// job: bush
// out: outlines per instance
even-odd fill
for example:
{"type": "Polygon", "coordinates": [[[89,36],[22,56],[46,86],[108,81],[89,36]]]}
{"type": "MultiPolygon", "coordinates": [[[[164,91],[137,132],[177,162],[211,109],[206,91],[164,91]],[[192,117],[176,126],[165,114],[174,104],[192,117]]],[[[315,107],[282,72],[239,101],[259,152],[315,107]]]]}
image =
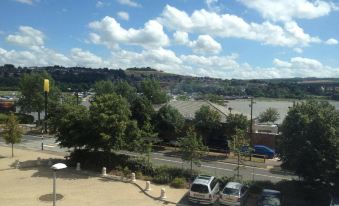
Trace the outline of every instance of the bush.
{"type": "Polygon", "coordinates": [[[171,186],[175,188],[186,188],[187,184],[187,182],[185,178],[181,178],[177,177],[176,178],[175,177],[171,183],[171,186]]]}
{"type": "Polygon", "coordinates": [[[159,174],[155,174],[155,176],[153,178],[153,182],[159,184],[167,184],[171,182],[172,181],[172,177],[167,173],[157,173],[159,174]]]}
{"type": "Polygon", "coordinates": [[[0,114],[0,124],[5,124],[7,120],[8,116],[7,114],[1,113],[0,114]]]}
{"type": "MultiPolygon", "coordinates": [[[[34,122],[34,117],[31,115],[24,114],[20,113],[15,113],[15,115],[20,125],[21,124],[30,124],[34,122]]],[[[0,113],[0,124],[5,124],[8,117],[8,113],[0,113]]]]}
{"type": "Polygon", "coordinates": [[[32,124],[34,121],[34,117],[31,115],[20,113],[15,113],[16,116],[20,124],[32,124]]]}

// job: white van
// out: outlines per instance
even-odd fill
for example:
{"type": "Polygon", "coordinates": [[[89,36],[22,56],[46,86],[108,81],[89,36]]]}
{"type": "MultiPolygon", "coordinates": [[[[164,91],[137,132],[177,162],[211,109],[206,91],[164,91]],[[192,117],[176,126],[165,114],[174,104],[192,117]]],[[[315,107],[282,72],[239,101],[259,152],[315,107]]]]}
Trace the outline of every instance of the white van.
{"type": "Polygon", "coordinates": [[[200,204],[213,204],[218,199],[219,195],[218,196],[219,190],[219,183],[218,179],[212,176],[203,175],[199,175],[193,182],[190,188],[188,199],[192,202],[200,204]]]}

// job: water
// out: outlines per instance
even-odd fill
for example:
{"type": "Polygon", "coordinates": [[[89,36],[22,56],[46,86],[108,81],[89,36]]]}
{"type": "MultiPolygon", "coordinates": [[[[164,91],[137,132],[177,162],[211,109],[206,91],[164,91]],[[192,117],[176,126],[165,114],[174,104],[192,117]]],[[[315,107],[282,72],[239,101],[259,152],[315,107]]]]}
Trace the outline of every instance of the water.
{"type": "MultiPolygon", "coordinates": [[[[261,99],[254,99],[255,104],[253,106],[253,118],[257,117],[260,113],[264,111],[270,107],[277,109],[280,115],[280,119],[275,123],[281,123],[287,114],[289,107],[293,107],[293,101],[291,100],[287,100],[261,99]]],[[[231,100],[227,103],[227,107],[228,105],[234,109],[233,111],[237,112],[242,113],[247,116],[250,117],[250,100],[246,99],[247,100],[231,100]]],[[[336,110],[339,110],[339,101],[329,101],[330,103],[331,104],[335,106],[336,110]]]]}

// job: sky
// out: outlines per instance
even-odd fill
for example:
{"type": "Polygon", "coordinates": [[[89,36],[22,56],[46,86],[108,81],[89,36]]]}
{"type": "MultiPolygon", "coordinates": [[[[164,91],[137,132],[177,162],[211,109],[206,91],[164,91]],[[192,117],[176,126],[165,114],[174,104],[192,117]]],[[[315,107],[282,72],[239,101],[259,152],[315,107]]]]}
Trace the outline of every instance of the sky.
{"type": "Polygon", "coordinates": [[[132,67],[150,67],[170,73],[197,76],[206,76],[225,79],[256,79],[306,77],[339,77],[339,0],[173,0],[169,1],[163,0],[0,0],[0,64],[13,64],[17,66],[38,66],[59,65],[68,67],[77,66],[96,68],[124,69],[132,67]]]}

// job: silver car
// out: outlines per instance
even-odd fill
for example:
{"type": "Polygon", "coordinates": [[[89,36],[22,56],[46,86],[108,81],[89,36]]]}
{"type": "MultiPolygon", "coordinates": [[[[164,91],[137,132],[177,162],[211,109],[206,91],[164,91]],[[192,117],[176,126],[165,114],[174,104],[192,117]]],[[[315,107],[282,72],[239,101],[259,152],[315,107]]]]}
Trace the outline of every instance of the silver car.
{"type": "Polygon", "coordinates": [[[220,198],[219,200],[220,204],[234,206],[240,206],[245,204],[246,199],[248,195],[248,188],[247,186],[237,182],[230,182],[226,184],[226,185],[220,193],[220,198]]]}
{"type": "Polygon", "coordinates": [[[188,196],[189,201],[200,204],[212,204],[218,199],[219,187],[219,183],[218,179],[212,176],[203,175],[199,175],[193,182],[190,188],[190,190],[188,196]]]}

